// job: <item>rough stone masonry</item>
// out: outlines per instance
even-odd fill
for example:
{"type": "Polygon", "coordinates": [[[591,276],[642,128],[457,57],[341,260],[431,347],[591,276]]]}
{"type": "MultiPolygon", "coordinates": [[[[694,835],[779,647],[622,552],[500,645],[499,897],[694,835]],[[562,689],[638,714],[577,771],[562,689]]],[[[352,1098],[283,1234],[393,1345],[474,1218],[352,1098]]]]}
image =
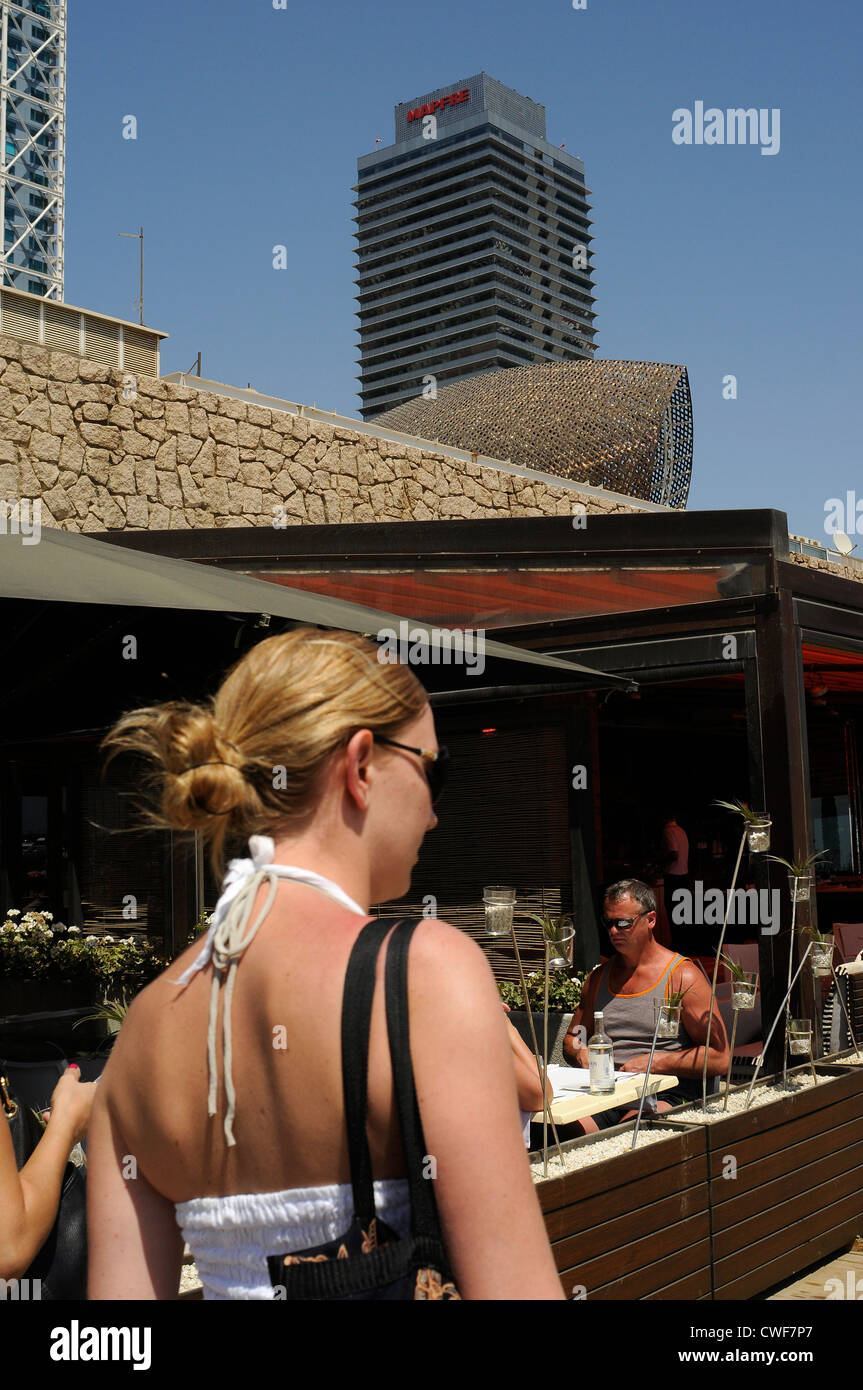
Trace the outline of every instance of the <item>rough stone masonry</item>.
{"type": "Polygon", "coordinates": [[[128,375],[91,361],[0,336],[0,498],[8,502],[41,498],[43,526],[75,531],[201,528],[440,519],[458,517],[572,515],[573,503],[581,501],[588,512],[625,512],[638,509],[488,467],[284,412],[152,378],[138,376],[131,395],[128,375]]]}

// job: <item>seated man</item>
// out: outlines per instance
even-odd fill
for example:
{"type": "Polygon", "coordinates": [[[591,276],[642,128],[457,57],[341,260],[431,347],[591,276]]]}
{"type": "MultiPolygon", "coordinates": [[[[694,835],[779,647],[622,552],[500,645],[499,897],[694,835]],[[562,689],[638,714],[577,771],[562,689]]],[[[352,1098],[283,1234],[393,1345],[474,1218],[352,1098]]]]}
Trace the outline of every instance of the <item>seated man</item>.
{"type": "MultiPolygon", "coordinates": [[[[609,888],[604,901],[604,918],[614,954],[606,964],[595,968],[585,982],[580,1006],[563,1041],[564,1058],[573,1065],[588,1068],[588,1048],[578,1042],[578,1033],[588,1040],[594,1031],[594,1011],[604,1011],[604,1031],[612,1039],[615,1069],[645,1073],[655,1026],[654,1000],[664,1000],[672,992],[683,991],[679,1037],[673,1040],[658,1039],[651,1069],[653,1074],[672,1074],[682,1079],[676,1088],[662,1093],[656,1104],[659,1112],[700,1096],[711,987],[701,968],[655,942],[656,902],[650,886],[636,879],[624,879],[609,888]]],[[[728,1041],[718,1006],[714,1003],[707,1076],[724,1075],[729,1063],[728,1041]]],[[[586,1134],[636,1116],[638,1106],[604,1111],[579,1122],[586,1134]]]]}

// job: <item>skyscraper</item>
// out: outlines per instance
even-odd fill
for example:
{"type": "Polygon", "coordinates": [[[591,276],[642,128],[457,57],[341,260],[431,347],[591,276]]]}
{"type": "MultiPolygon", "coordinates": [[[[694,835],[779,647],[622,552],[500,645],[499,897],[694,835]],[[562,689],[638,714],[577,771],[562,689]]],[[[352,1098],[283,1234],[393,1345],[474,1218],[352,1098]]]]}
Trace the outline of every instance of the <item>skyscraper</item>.
{"type": "Polygon", "coordinates": [[[547,142],[545,108],[483,73],[395,106],[395,144],[359,158],[356,206],[362,414],[366,418],[464,377],[491,370],[543,361],[592,357],[596,346],[589,207],[582,161],[547,142]]]}
{"type": "Polygon", "coordinates": [[[2,284],[50,299],[62,300],[64,271],[66,3],[53,0],[21,0],[21,4],[0,0],[0,62],[0,147],[4,151],[0,174],[3,187],[4,227],[2,250],[2,284]]]}

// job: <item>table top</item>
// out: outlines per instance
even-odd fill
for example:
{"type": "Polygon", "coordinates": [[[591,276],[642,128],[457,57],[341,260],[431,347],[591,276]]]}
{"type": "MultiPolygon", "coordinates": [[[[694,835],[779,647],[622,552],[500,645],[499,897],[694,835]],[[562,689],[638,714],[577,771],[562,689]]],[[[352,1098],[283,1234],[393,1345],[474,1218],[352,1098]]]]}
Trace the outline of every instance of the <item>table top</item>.
{"type": "MultiPolygon", "coordinates": [[[[643,1073],[616,1073],[614,1093],[597,1094],[586,1091],[564,1091],[560,1089],[560,1082],[567,1073],[573,1074],[573,1068],[549,1064],[548,1072],[555,1090],[554,1099],[551,1106],[551,1116],[556,1124],[567,1124],[612,1108],[638,1106],[645,1077],[643,1073]]],[[[679,1079],[676,1075],[650,1074],[648,1078],[648,1096],[676,1087],[679,1079]]],[[[543,1115],[542,1110],[531,1117],[533,1122],[542,1123],[543,1115]]]]}

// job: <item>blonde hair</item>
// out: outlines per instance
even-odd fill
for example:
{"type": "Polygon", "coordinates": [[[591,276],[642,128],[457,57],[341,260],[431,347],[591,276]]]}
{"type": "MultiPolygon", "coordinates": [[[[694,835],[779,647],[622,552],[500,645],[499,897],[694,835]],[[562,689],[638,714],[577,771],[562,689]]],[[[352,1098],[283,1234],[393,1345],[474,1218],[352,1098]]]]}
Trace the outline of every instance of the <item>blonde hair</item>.
{"type": "Polygon", "coordinates": [[[226,842],[254,834],[268,834],[305,819],[313,808],[319,775],[328,758],[363,727],[386,736],[420,712],[429,700],[424,687],[406,666],[380,663],[377,645],[355,633],[303,627],[259,642],[228,672],[214,698],[201,704],[174,701],[135,710],[122,717],[101,743],[109,755],[105,765],[122,752],[142,757],[150,764],[149,785],[154,804],[144,812],[147,822],[160,828],[202,832],[217,876],[223,871],[226,842]]]}

